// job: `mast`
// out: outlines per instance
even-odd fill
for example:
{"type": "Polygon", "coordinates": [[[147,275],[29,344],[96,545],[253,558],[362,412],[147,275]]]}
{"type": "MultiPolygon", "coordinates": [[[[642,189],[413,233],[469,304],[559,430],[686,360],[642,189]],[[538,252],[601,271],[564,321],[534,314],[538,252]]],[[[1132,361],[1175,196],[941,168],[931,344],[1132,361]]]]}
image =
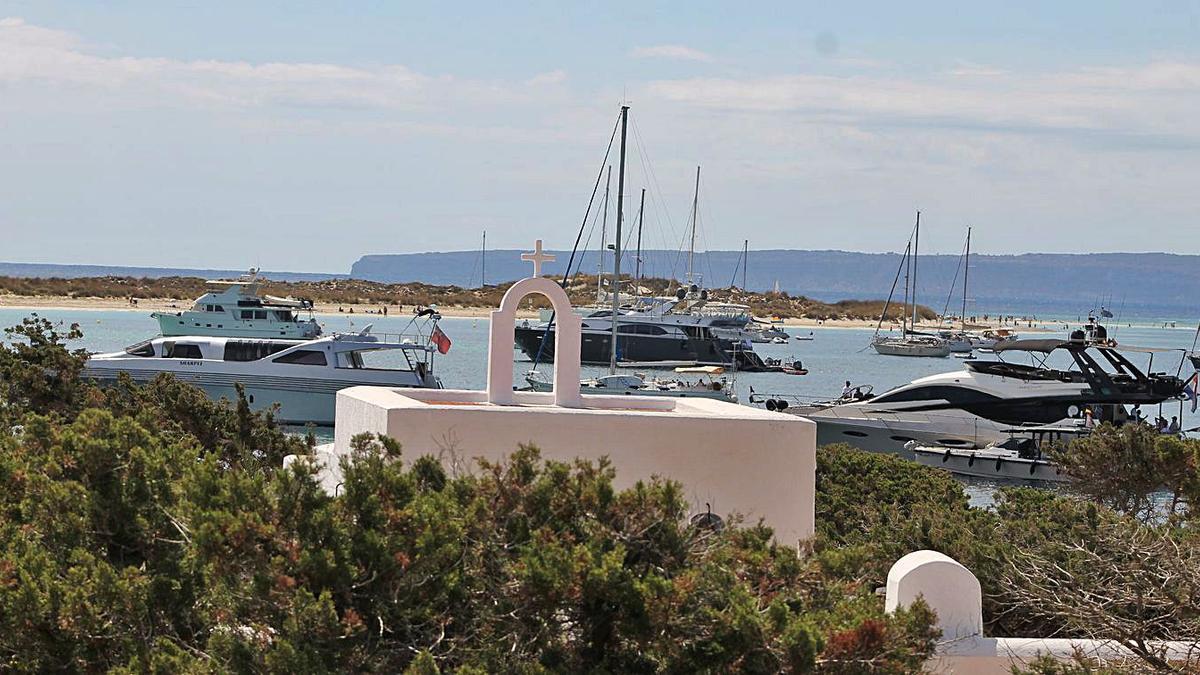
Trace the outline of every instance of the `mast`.
{"type": "Polygon", "coordinates": [[[966,320],[968,284],[969,264],[971,233],[971,227],[968,227],[965,256],[964,259],[964,283],[963,298],[961,320],[962,330],[966,332],[966,320]]]}
{"type": "Polygon", "coordinates": [[[486,229],[485,229],[482,236],[481,259],[481,288],[486,286],[486,229]]]}
{"type": "Polygon", "coordinates": [[[905,275],[905,280],[904,301],[901,314],[902,324],[902,338],[907,337],[908,331],[907,325],[908,317],[908,307],[911,265],[912,240],[909,240],[902,263],[904,267],[905,275]]]}
{"type": "Polygon", "coordinates": [[[618,325],[618,316],[620,301],[619,294],[623,213],[623,196],[625,172],[626,137],[627,121],[629,106],[624,104],[621,108],[621,139],[619,161],[617,206],[616,215],[613,276],[610,290],[612,297],[611,333],[610,374],[615,374],[618,351],[617,347],[618,325]]]}
{"type": "Polygon", "coordinates": [[[919,224],[920,212],[917,210],[913,248],[911,258],[911,291],[912,305],[911,326],[914,333],[918,323],[917,280],[917,267],[919,252],[919,224]]]}
{"type": "Polygon", "coordinates": [[[748,238],[744,242],[743,256],[742,275],[742,291],[746,290],[746,278],[748,263],[748,238]]]}
{"type": "Polygon", "coordinates": [[[690,286],[693,282],[693,264],[695,247],[696,231],[698,212],[698,195],[700,175],[700,166],[698,165],[696,171],[696,175],[693,208],[693,213],[690,242],[688,261],[687,282],[690,286]]]}
{"type": "Polygon", "coordinates": [[[641,247],[642,241],[642,231],[644,219],[644,210],[645,188],[642,188],[639,208],[637,238],[637,254],[635,262],[635,283],[640,284],[642,264],[642,251],[641,247]]]}
{"type": "Polygon", "coordinates": [[[599,251],[599,256],[597,276],[597,301],[599,302],[602,298],[602,284],[604,265],[604,261],[606,246],[606,230],[609,198],[611,179],[611,165],[608,165],[607,172],[606,185],[603,210],[602,223],[602,228],[599,251]]]}

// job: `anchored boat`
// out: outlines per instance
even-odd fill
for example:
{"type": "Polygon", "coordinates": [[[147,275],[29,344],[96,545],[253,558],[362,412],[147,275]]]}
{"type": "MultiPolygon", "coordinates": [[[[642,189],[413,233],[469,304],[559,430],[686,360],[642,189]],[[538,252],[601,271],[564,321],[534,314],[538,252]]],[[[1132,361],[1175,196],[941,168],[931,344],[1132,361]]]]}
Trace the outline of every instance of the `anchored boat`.
{"type": "Polygon", "coordinates": [[[262,280],[255,268],[236,280],[211,280],[206,283],[214,289],[196,300],[191,309],[179,312],[155,312],[150,315],[158,321],[161,334],[166,337],[181,336],[209,336],[251,338],[312,339],[321,335],[321,327],[312,316],[312,304],[309,300],[258,295],[262,280]]]}

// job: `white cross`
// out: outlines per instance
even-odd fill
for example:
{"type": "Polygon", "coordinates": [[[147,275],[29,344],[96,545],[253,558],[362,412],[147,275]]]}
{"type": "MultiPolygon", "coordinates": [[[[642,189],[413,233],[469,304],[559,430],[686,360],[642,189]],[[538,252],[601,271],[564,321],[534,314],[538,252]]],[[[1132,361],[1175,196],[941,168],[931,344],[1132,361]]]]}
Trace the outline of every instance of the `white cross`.
{"type": "Polygon", "coordinates": [[[556,260],[556,256],[552,254],[543,253],[542,246],[542,240],[538,239],[535,243],[535,251],[532,253],[523,253],[520,258],[524,261],[529,261],[533,263],[534,267],[533,277],[540,278],[542,275],[541,269],[544,262],[552,262],[556,260]]]}

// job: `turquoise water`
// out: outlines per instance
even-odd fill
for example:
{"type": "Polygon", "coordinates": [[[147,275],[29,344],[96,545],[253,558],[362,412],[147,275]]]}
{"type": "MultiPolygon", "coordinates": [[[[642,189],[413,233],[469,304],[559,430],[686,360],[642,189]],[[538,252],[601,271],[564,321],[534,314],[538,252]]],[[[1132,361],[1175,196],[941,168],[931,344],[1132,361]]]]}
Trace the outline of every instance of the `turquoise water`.
{"type": "MultiPolygon", "coordinates": [[[[751,388],[760,393],[786,394],[817,399],[837,396],[846,380],[859,384],[873,384],[877,393],[921,377],[962,367],[955,358],[929,359],[880,356],[868,347],[873,330],[817,327],[788,329],[793,335],[812,334],[813,341],[793,341],[787,345],[754,345],[762,356],[802,360],[809,373],[803,377],[778,373],[738,373],[736,387],[740,401],[747,402],[751,388]]],[[[77,344],[91,351],[116,351],[157,333],[157,323],[144,311],[63,309],[37,311],[55,323],[79,323],[85,335],[77,344]]],[[[448,388],[481,389],[485,386],[488,324],[487,319],[444,318],[440,326],[453,342],[449,354],[435,356],[434,371],[448,388]]],[[[1123,344],[1165,348],[1191,348],[1194,334],[1194,327],[1142,326],[1117,328],[1109,334],[1123,344]]],[[[359,331],[371,323],[375,332],[402,332],[410,321],[408,316],[340,315],[319,316],[327,331],[359,331]]],[[[1174,403],[1162,406],[1166,417],[1181,414],[1184,428],[1200,427],[1200,415],[1191,414],[1189,407],[1174,403]]],[[[1152,370],[1175,373],[1181,368],[1178,352],[1155,355],[1152,370]]],[[[968,483],[967,493],[978,503],[989,503],[994,483],[968,483]]],[[[520,385],[533,364],[516,349],[513,353],[514,382],[520,385]]],[[[12,326],[31,313],[27,310],[0,309],[0,326],[12,326]]],[[[1150,364],[1149,355],[1129,354],[1131,361],[1145,370],[1150,364]]],[[[1042,337],[1066,336],[1061,323],[1055,324],[1042,337]]],[[[584,367],[584,376],[603,373],[603,368],[584,367]]],[[[1186,378],[1193,370],[1185,363],[1180,374],[1186,378]]],[[[1059,354],[1051,363],[1066,367],[1059,354]]],[[[548,374],[552,366],[543,364],[539,370],[548,374]]],[[[328,439],[328,429],[319,434],[328,439]]],[[[1158,411],[1145,410],[1151,417],[1158,411]]]]}

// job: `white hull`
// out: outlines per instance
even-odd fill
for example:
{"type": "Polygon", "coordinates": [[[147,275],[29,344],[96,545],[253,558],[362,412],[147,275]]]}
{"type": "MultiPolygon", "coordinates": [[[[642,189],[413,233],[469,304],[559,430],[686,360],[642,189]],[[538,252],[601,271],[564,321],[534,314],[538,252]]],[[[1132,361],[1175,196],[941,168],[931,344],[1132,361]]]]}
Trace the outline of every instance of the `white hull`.
{"type": "Polygon", "coordinates": [[[913,448],[916,461],[927,466],[944,469],[959,475],[992,479],[1062,483],[1071,481],[1057,465],[1043,459],[1037,460],[1011,456],[1011,453],[998,453],[985,448],[977,451],[967,451],[954,449],[924,446],[913,448]]]}
{"type": "MultiPolygon", "coordinates": [[[[291,376],[252,374],[243,369],[237,373],[236,364],[200,360],[183,362],[171,359],[164,359],[148,365],[164,367],[124,367],[105,364],[98,360],[90,361],[82,376],[104,384],[114,383],[120,372],[127,372],[135,382],[147,382],[164,372],[170,373],[178,380],[198,387],[215,400],[222,398],[236,400],[235,383],[242,384],[251,407],[256,410],[266,410],[278,402],[277,420],[294,424],[314,423],[320,425],[333,425],[336,391],[355,386],[423,387],[415,373],[408,371],[357,369],[341,378],[330,378],[325,372],[298,372],[291,376]],[[190,365],[171,368],[181,363],[190,365]]],[[[286,366],[299,371],[327,371],[326,367],[286,366]]]]}
{"type": "Polygon", "coordinates": [[[321,328],[314,320],[304,321],[247,321],[206,317],[204,322],[179,314],[167,314],[155,312],[150,315],[158,321],[161,335],[165,337],[194,336],[223,337],[250,339],[285,339],[304,340],[313,339],[321,334],[321,328]]]}
{"type": "Polygon", "coordinates": [[[819,409],[788,408],[786,412],[806,417],[817,423],[817,445],[846,443],[867,451],[897,453],[911,458],[913,453],[904,446],[913,441],[920,445],[938,445],[962,448],[978,448],[1009,438],[1011,425],[1004,425],[958,410],[950,410],[935,412],[900,412],[870,409],[858,405],[828,407],[819,409]]]}

